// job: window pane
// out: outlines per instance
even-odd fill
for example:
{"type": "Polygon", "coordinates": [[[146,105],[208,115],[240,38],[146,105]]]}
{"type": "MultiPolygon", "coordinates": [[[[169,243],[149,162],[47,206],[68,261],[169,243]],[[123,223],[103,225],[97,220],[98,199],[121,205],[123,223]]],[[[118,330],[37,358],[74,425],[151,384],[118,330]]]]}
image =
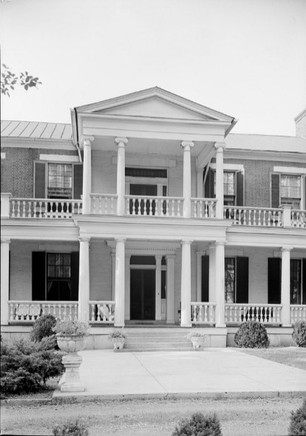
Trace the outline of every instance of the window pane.
{"type": "Polygon", "coordinates": [[[300,198],[301,196],[301,176],[283,175],[281,177],[281,197],[288,198],[300,198]]]}
{"type": "Polygon", "coordinates": [[[48,194],[49,198],[71,198],[72,190],[72,164],[48,164],[48,194]]]}

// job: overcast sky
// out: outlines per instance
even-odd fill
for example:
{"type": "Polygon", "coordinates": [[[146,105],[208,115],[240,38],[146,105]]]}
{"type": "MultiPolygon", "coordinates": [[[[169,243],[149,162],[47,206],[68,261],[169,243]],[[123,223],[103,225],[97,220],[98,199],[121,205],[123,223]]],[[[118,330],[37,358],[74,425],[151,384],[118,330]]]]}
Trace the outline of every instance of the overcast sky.
{"type": "Polygon", "coordinates": [[[69,108],[102,100],[153,86],[157,86],[240,119],[233,132],[295,135],[294,117],[306,107],[306,0],[12,0],[0,3],[0,24],[2,55],[2,62],[10,66],[14,72],[27,71],[39,77],[43,83],[38,89],[27,91],[17,90],[9,97],[2,97],[2,119],[60,122],[70,122],[69,108]]]}

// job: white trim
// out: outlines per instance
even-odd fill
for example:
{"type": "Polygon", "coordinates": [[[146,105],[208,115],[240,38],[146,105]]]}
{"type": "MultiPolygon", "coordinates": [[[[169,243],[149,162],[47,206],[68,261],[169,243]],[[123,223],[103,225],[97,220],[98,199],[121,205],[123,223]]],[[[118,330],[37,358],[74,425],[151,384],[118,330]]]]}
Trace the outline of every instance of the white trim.
{"type": "Polygon", "coordinates": [[[274,166],[273,168],[273,172],[279,173],[290,174],[302,175],[306,175],[306,168],[288,167],[274,166]]]}
{"type": "MultiPolygon", "coordinates": [[[[172,168],[176,167],[176,163],[177,165],[176,159],[170,159],[166,157],[166,156],[162,158],[158,157],[150,157],[147,161],[146,159],[146,155],[136,157],[126,156],[126,158],[125,167],[133,166],[132,167],[134,166],[138,168],[144,167],[149,168],[154,168],[163,169],[172,168]]],[[[112,164],[116,165],[117,163],[117,156],[112,156],[112,164]]]]}
{"type": "Polygon", "coordinates": [[[1,152],[1,160],[6,159],[6,153],[5,152],[1,152]]]}
{"type": "Polygon", "coordinates": [[[69,155],[49,154],[40,154],[39,157],[40,160],[50,162],[63,162],[74,163],[79,162],[79,160],[78,156],[69,155]]]}
{"type": "MultiPolygon", "coordinates": [[[[244,165],[240,164],[230,164],[224,163],[223,166],[224,171],[236,171],[244,173],[244,165]]],[[[216,170],[216,163],[211,163],[210,166],[211,169],[216,170]]]]}

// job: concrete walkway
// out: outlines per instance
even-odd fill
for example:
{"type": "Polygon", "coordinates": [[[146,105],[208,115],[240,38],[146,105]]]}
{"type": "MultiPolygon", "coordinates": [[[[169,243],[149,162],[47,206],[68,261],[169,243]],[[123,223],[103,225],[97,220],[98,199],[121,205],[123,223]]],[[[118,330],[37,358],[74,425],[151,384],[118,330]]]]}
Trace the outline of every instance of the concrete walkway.
{"type": "Polygon", "coordinates": [[[140,396],[151,395],[159,396],[185,394],[216,395],[220,394],[241,395],[248,393],[272,395],[278,393],[306,393],[306,371],[260,358],[232,349],[210,349],[202,351],[188,352],[183,351],[173,352],[114,352],[110,350],[87,350],[79,353],[84,358],[80,370],[81,379],[86,388],[85,392],[77,393],[63,393],[55,391],[53,398],[78,397],[118,398],[124,396],[140,396]]]}

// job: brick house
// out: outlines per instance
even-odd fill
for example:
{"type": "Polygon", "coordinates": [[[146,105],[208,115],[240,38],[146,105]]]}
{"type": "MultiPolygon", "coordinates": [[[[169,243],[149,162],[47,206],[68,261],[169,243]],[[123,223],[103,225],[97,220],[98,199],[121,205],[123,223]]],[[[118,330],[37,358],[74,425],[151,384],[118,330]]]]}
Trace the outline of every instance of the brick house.
{"type": "Polygon", "coordinates": [[[306,317],[306,110],[296,118],[297,136],[291,137],[230,133],[237,119],[156,87],[81,107],[71,109],[71,124],[2,121],[1,182],[2,217],[1,262],[1,321],[3,334],[27,333],[35,318],[49,312],[58,317],[89,321],[93,338],[92,346],[103,347],[110,327],[141,328],[152,326],[162,330],[171,325],[174,331],[196,327],[207,333],[207,346],[231,345],[238,325],[249,318],[266,323],[274,344],[290,344],[293,323],[306,317]]]}

